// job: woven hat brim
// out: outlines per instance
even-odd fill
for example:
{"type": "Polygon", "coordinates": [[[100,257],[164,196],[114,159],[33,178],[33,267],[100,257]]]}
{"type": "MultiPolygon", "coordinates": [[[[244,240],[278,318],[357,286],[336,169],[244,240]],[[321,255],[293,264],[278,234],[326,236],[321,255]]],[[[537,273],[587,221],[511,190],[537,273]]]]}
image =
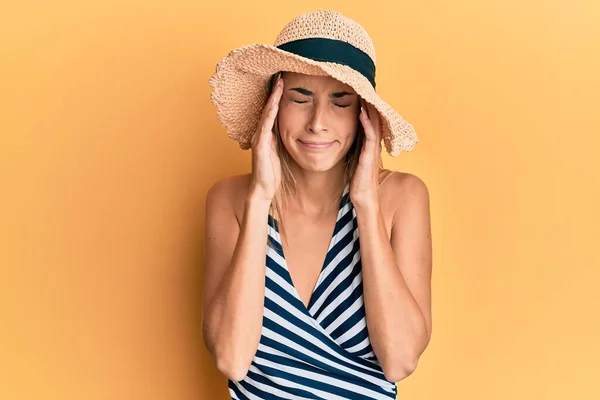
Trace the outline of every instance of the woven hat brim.
{"type": "Polygon", "coordinates": [[[272,75],[280,71],[287,71],[311,75],[330,76],[350,86],[366,101],[373,105],[380,115],[382,122],[382,136],[386,151],[392,156],[397,156],[402,151],[412,151],[418,139],[413,126],[407,121],[375,92],[369,81],[362,75],[348,66],[330,62],[317,61],[296,55],[266,44],[253,44],[233,50],[217,64],[215,73],[211,76],[209,83],[212,88],[211,101],[217,109],[217,117],[226,130],[229,137],[239,142],[240,149],[250,149],[252,136],[255,132],[267,97],[269,81],[272,75]]]}

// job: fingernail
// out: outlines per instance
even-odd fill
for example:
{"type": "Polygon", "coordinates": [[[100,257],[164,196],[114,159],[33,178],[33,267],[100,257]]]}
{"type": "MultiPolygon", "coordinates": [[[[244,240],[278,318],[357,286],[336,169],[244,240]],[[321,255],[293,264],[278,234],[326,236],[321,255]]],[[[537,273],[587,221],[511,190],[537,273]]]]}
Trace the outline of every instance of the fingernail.
{"type": "Polygon", "coordinates": [[[361,113],[364,115],[366,115],[365,110],[363,106],[361,106],[361,113]]]}

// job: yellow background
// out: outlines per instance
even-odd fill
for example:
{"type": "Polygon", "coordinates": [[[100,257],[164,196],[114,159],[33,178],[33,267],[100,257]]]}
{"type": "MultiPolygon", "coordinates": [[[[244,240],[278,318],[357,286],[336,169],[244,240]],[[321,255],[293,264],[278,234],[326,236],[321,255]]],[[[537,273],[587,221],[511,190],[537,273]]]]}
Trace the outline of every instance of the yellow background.
{"type": "Polygon", "coordinates": [[[0,399],[88,400],[227,399],[226,379],[218,373],[201,341],[200,318],[203,275],[203,231],[205,191],[219,178],[250,171],[250,153],[239,150],[218,125],[207,82],[217,61],[232,48],[254,42],[272,43],[279,30],[297,13],[332,7],[363,24],[374,40],[378,54],[378,92],[416,126],[420,141],[413,152],[385,158],[386,167],[420,175],[430,188],[434,246],[433,338],[414,375],[399,383],[400,399],[600,399],[600,255],[599,181],[600,5],[597,1],[504,0],[352,1],[338,2],[310,1],[91,1],[5,1],[0,8],[0,133],[1,209],[0,222],[0,399]]]}

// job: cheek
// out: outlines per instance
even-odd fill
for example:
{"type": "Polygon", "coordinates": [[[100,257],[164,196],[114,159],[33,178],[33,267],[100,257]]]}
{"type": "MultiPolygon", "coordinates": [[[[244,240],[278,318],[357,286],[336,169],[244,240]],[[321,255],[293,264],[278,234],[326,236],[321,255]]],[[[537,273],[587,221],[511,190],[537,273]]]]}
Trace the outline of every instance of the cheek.
{"type": "Polygon", "coordinates": [[[358,133],[356,127],[352,128],[347,131],[349,132],[347,138],[347,140],[346,141],[348,145],[351,145],[354,141],[358,133]]]}
{"type": "Polygon", "coordinates": [[[348,136],[352,141],[355,138],[359,129],[361,124],[357,115],[351,114],[346,117],[344,121],[345,121],[344,131],[348,132],[348,136]]]}
{"type": "Polygon", "coordinates": [[[305,114],[298,110],[298,109],[285,104],[281,104],[279,109],[278,116],[278,126],[282,137],[287,134],[295,132],[303,128],[306,124],[306,118],[305,114]]]}
{"type": "Polygon", "coordinates": [[[349,130],[354,131],[360,123],[357,108],[354,104],[346,108],[340,108],[334,109],[335,111],[332,115],[336,120],[336,124],[341,128],[345,130],[349,130]]]}

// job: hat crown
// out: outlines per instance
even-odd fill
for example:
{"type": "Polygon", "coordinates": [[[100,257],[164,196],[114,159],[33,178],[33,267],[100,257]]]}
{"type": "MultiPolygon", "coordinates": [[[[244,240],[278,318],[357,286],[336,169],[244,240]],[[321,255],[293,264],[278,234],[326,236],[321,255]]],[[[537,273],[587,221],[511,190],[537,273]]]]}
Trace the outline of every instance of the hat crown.
{"type": "Polygon", "coordinates": [[[329,10],[320,10],[312,12],[301,14],[296,17],[284,27],[275,40],[274,46],[279,46],[286,43],[298,40],[312,38],[324,38],[338,40],[348,43],[364,52],[376,63],[376,55],[374,45],[372,40],[365,29],[355,21],[335,11],[329,10]]]}

